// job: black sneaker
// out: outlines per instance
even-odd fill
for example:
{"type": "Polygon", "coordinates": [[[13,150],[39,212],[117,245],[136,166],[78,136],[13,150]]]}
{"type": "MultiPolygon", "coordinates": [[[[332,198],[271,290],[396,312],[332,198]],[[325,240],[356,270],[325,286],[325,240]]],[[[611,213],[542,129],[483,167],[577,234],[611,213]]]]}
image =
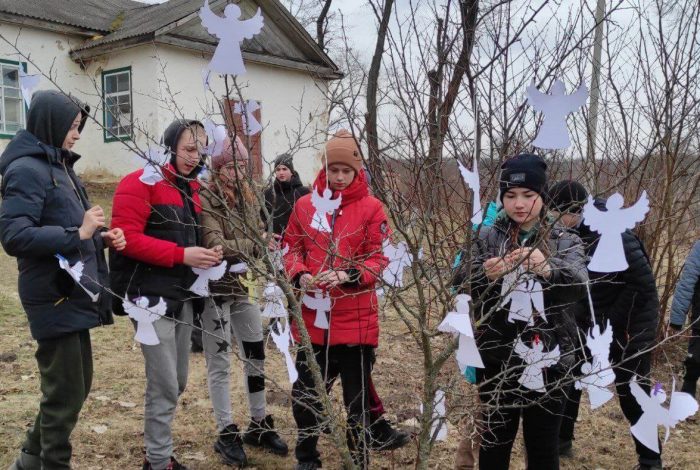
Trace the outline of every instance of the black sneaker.
{"type": "Polygon", "coordinates": [[[244,435],[243,440],[246,444],[266,449],[277,455],[286,456],[288,453],[288,445],[283,441],[274,428],[274,422],[271,415],[267,415],[265,418],[259,421],[251,420],[248,429],[244,435]]]}
{"type": "Polygon", "coordinates": [[[320,468],[322,468],[321,464],[315,461],[310,461],[312,462],[300,462],[295,465],[294,470],[316,470],[320,468]]]}
{"type": "Polygon", "coordinates": [[[573,444],[572,440],[560,439],[559,441],[558,452],[561,457],[573,457],[573,444]]]}
{"type": "Polygon", "coordinates": [[[38,455],[31,454],[27,451],[25,449],[21,449],[20,455],[15,461],[9,468],[8,470],[32,470],[41,468],[41,461],[38,455]]]}
{"type": "Polygon", "coordinates": [[[410,442],[410,437],[408,433],[404,431],[398,430],[392,427],[390,422],[384,418],[380,417],[370,425],[369,429],[370,439],[370,447],[375,450],[392,450],[400,448],[404,446],[410,442]]]}
{"type": "Polygon", "coordinates": [[[231,424],[224,429],[220,434],[218,439],[214,445],[214,450],[219,453],[224,463],[235,466],[245,466],[247,463],[247,458],[242,444],[243,444],[238,427],[234,424],[231,424]]]}
{"type": "Polygon", "coordinates": [[[658,463],[650,464],[644,464],[640,463],[633,469],[636,470],[661,470],[663,469],[661,461],[656,462],[658,463]]]}
{"type": "MultiPolygon", "coordinates": [[[[168,465],[165,470],[190,470],[186,466],[181,464],[172,456],[168,465]]],[[[142,470],[152,470],[152,467],[149,462],[145,457],[143,465],[142,470]]]]}

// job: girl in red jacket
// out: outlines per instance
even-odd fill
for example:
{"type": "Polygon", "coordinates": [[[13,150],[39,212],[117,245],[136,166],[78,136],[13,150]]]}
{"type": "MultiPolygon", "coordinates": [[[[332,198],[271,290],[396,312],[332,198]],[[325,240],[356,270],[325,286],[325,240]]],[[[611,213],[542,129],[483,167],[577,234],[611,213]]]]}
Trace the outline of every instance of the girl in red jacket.
{"type": "MultiPolygon", "coordinates": [[[[374,352],[379,340],[378,305],[374,287],[388,261],[382,252],[382,242],[388,234],[388,223],[380,201],[370,195],[357,142],[349,132],[341,129],[326,145],[325,169],[320,172],[314,185],[315,199],[322,196],[326,187],[331,190],[333,199],[340,199],[340,206],[331,214],[323,214],[331,231],[319,230],[320,222],[311,195],[302,196],[296,203],[284,236],[290,248],[285,258],[285,266],[288,276],[304,290],[306,304],[323,303],[319,298],[330,297],[330,311],[302,306],[302,315],[313,344],[313,352],[328,386],[335,378],[340,377],[348,419],[348,444],[358,465],[365,468],[368,464],[366,431],[369,421],[368,387],[374,352]]],[[[317,469],[321,464],[317,444],[321,410],[304,349],[297,353],[296,364],[299,376],[293,387],[293,412],[298,429],[298,438],[295,452],[299,469],[317,469]]],[[[292,324],[292,330],[296,340],[300,339],[297,324],[292,324]]]]}

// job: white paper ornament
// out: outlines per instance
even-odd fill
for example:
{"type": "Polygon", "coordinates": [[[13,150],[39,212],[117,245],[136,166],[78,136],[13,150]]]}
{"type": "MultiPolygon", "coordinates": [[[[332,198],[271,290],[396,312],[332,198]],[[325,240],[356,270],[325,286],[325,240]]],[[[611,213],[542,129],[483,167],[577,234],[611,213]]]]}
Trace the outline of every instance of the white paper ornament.
{"type": "Polygon", "coordinates": [[[233,109],[234,113],[240,115],[244,134],[248,136],[252,136],[257,134],[262,131],[263,127],[258,121],[254,114],[254,112],[260,109],[260,104],[254,100],[247,100],[245,107],[239,102],[235,104],[233,109]]]}
{"type": "Polygon", "coordinates": [[[459,335],[456,357],[459,369],[462,373],[469,366],[480,368],[485,368],[477,347],[469,313],[469,303],[471,296],[464,294],[460,294],[456,296],[456,312],[449,312],[438,327],[438,331],[459,335]]]}
{"type": "Polygon", "coordinates": [[[93,302],[97,302],[100,294],[98,293],[96,294],[87,289],[81,282],[82,276],[83,276],[84,264],[81,260],[77,262],[71,266],[68,260],[60,254],[56,254],[55,257],[58,259],[60,268],[66,271],[77,284],[86,292],[93,302]]]}
{"type": "Polygon", "coordinates": [[[275,344],[280,352],[284,355],[290,383],[295,383],[298,377],[298,372],[290,353],[290,345],[293,342],[291,337],[289,321],[287,321],[283,326],[281,321],[277,321],[274,325],[270,327],[270,334],[272,337],[275,344]],[[275,326],[279,331],[280,332],[275,331],[275,326]]]}
{"type": "Polygon", "coordinates": [[[132,302],[125,299],[123,303],[124,310],[130,318],[137,322],[137,330],[134,339],[140,343],[146,345],[156,345],[160,343],[155,330],[153,323],[166,315],[167,306],[162,296],[154,307],[149,307],[149,302],[147,297],[138,297],[132,302]]]}
{"type": "Polygon", "coordinates": [[[200,296],[204,297],[209,295],[209,281],[218,281],[225,275],[226,271],[227,262],[225,261],[216,266],[206,269],[194,268],[193,266],[192,270],[198,277],[189,289],[192,292],[200,296]]]}
{"type": "Polygon", "coordinates": [[[473,191],[472,208],[472,213],[471,222],[474,224],[482,224],[483,218],[480,196],[480,180],[476,155],[473,161],[473,169],[469,170],[460,162],[458,162],[461,175],[465,184],[473,191]]]}
{"type": "Polygon", "coordinates": [[[508,321],[513,324],[515,320],[527,322],[529,326],[534,325],[534,315],[538,315],[547,323],[544,304],[543,286],[537,281],[532,274],[524,272],[523,268],[519,267],[505,274],[502,280],[501,291],[501,307],[505,307],[509,302],[509,310],[508,321]]]}
{"type": "MultiPolygon", "coordinates": [[[[158,182],[163,180],[163,166],[168,163],[170,156],[169,152],[164,147],[158,146],[150,146],[146,154],[146,159],[143,172],[139,178],[141,182],[147,185],[152,186],[158,182]]],[[[142,156],[137,154],[137,156],[140,160],[144,160],[142,156]]]]}
{"type": "Polygon", "coordinates": [[[336,199],[332,199],[332,192],[328,187],[323,191],[323,195],[319,195],[315,186],[311,195],[311,203],[315,210],[310,226],[317,231],[329,233],[331,232],[331,228],[327,218],[327,214],[331,214],[340,207],[342,199],[342,194],[339,194],[336,199]]]}
{"type": "Polygon", "coordinates": [[[532,343],[532,347],[528,347],[518,338],[515,345],[514,352],[522,359],[525,364],[523,372],[518,381],[524,387],[537,392],[546,393],[542,369],[547,368],[558,363],[560,356],[559,346],[557,345],[553,350],[545,352],[543,343],[536,335],[532,343]]]}
{"type": "Polygon", "coordinates": [[[42,75],[38,73],[36,74],[26,74],[21,66],[19,68],[19,82],[21,93],[27,108],[30,106],[32,97],[34,93],[38,87],[41,80],[42,75]]]}
{"type": "Polygon", "coordinates": [[[284,293],[280,287],[273,282],[267,282],[263,291],[263,298],[264,302],[262,316],[268,318],[285,318],[289,315],[283,302],[284,297],[284,293]]]}
{"type": "Polygon", "coordinates": [[[305,306],[311,310],[315,310],[316,314],[314,326],[320,329],[329,329],[329,325],[327,313],[331,312],[331,297],[320,291],[316,291],[313,297],[307,294],[302,297],[302,301],[305,306]]]}
{"type": "Polygon", "coordinates": [[[532,143],[533,146],[544,149],[567,149],[571,144],[566,123],[567,116],[585,104],[588,97],[588,88],[582,83],[574,93],[567,95],[564,83],[559,80],[555,80],[551,88],[551,94],[544,94],[537,89],[533,80],[531,84],[527,89],[528,103],[535,110],[543,113],[544,117],[537,136],[532,143]]]}

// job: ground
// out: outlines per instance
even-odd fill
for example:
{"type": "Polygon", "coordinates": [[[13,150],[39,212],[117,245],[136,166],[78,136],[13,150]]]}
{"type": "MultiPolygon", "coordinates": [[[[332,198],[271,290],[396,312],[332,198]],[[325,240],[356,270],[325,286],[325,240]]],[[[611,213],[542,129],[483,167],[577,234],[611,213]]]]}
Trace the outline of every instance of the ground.
{"type": "MultiPolygon", "coordinates": [[[[133,338],[133,329],[127,320],[118,317],[114,326],[94,329],[92,334],[95,362],[95,377],[92,391],[73,435],[74,469],[139,468],[143,457],[142,441],[144,373],[141,353],[133,338]]],[[[25,430],[33,421],[38,405],[39,378],[33,356],[35,347],[16,293],[16,262],[0,250],[0,398],[0,469],[8,468],[21,444],[25,430]]],[[[404,421],[416,411],[420,402],[421,363],[418,350],[398,316],[388,309],[383,320],[375,380],[390,418],[404,421]]],[[[593,414],[585,403],[579,419],[574,458],[561,461],[564,469],[632,469],[636,462],[628,426],[616,401],[611,401],[593,414]]],[[[203,355],[197,354],[191,357],[188,387],[181,399],[174,426],[176,452],[179,459],[193,469],[208,470],[224,469],[212,447],[215,436],[214,422],[208,399],[203,355]]],[[[295,435],[289,397],[290,391],[283,359],[270,340],[268,344],[266,370],[278,385],[269,385],[268,404],[283,437],[293,446],[295,435]]],[[[664,451],[664,469],[697,469],[700,426],[694,421],[682,424],[672,432],[664,451]]],[[[455,453],[463,428],[460,423],[450,423],[448,441],[437,443],[431,457],[431,468],[448,469],[452,467],[455,453]]],[[[415,445],[400,450],[373,455],[372,469],[411,468],[414,463],[415,445]]],[[[682,344],[676,343],[661,351],[653,376],[657,379],[669,383],[673,364],[677,374],[682,358],[682,344]]],[[[281,458],[247,447],[251,467],[262,469],[290,469],[294,464],[293,457],[281,458]]],[[[232,395],[236,421],[241,426],[247,426],[247,408],[239,364],[235,364],[232,395]]],[[[325,468],[338,468],[338,460],[329,439],[322,437],[320,443],[325,468]]],[[[92,187],[93,200],[109,210],[110,188],[92,187]]],[[[519,438],[512,460],[514,469],[524,468],[519,438]]],[[[444,377],[455,379],[456,369],[452,361],[445,367],[444,377]]],[[[468,394],[470,387],[462,383],[459,388],[468,394]]]]}

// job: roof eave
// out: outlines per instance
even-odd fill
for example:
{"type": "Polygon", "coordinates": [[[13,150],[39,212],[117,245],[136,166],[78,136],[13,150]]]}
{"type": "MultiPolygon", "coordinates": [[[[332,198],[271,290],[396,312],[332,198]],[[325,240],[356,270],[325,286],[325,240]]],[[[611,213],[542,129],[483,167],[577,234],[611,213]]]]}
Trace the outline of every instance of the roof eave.
{"type": "Polygon", "coordinates": [[[8,12],[0,12],[0,22],[4,23],[15,24],[21,26],[26,26],[42,30],[91,38],[97,35],[102,35],[109,32],[106,31],[91,29],[70,25],[64,23],[54,22],[37,18],[15,14],[8,12]]]}

